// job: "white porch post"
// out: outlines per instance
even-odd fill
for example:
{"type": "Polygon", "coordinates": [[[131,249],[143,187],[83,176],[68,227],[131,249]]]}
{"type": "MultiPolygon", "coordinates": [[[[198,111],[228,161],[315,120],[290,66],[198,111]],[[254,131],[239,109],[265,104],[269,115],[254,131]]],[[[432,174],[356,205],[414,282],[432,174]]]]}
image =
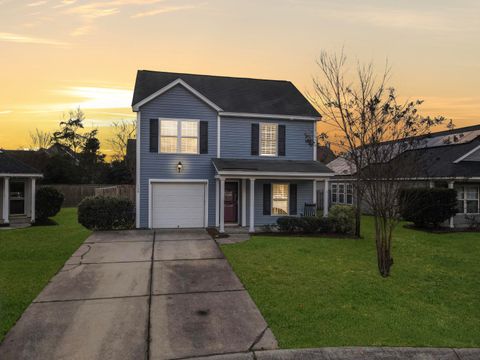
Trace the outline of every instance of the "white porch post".
{"type": "Polygon", "coordinates": [[[8,224],[9,222],[9,192],[10,194],[9,187],[9,178],[5,176],[4,180],[3,193],[3,220],[4,224],[8,224]]]}
{"type": "Polygon", "coordinates": [[[241,191],[242,195],[241,205],[242,209],[241,220],[241,225],[242,227],[246,227],[246,209],[247,205],[246,198],[247,200],[246,187],[246,179],[242,179],[241,182],[242,182],[242,186],[241,191]]]}
{"type": "Polygon", "coordinates": [[[329,202],[329,181],[330,180],[326,179],[324,181],[324,185],[323,204],[323,216],[325,217],[329,216],[328,215],[329,208],[328,210],[329,202]]]}
{"type": "Polygon", "coordinates": [[[35,178],[31,178],[31,222],[34,223],[35,221],[35,198],[36,190],[35,192],[36,184],[36,180],[35,178]]]}
{"type": "MultiPolygon", "coordinates": [[[[450,216],[449,222],[449,226],[450,228],[454,228],[454,216],[452,216],[451,218],[450,216]]],[[[454,189],[454,181],[450,181],[448,184],[448,188],[450,189],[454,189]]]]}
{"type": "Polygon", "coordinates": [[[315,204],[317,204],[317,184],[316,180],[313,180],[313,187],[312,202],[315,204]]]}
{"type": "Polygon", "coordinates": [[[224,204],[225,198],[225,178],[220,178],[220,233],[224,233],[225,232],[224,219],[224,208],[225,202],[224,204]]]}
{"type": "Polygon", "coordinates": [[[219,196],[220,198],[220,192],[219,181],[217,178],[215,181],[215,188],[216,192],[215,201],[215,217],[216,227],[219,227],[220,221],[220,216],[219,207],[220,201],[219,196]]]}
{"type": "Polygon", "coordinates": [[[250,178],[250,198],[249,223],[249,232],[253,233],[254,231],[255,233],[254,216],[254,200],[255,184],[255,180],[254,178],[250,178]]]}

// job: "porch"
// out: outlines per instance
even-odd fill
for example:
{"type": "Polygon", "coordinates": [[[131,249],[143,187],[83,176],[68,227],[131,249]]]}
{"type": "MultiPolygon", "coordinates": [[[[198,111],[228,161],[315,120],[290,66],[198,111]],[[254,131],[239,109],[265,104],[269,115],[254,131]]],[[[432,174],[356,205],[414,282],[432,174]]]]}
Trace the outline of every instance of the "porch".
{"type": "Polygon", "coordinates": [[[23,226],[35,222],[35,203],[36,177],[16,176],[0,176],[0,226],[22,227],[23,226]]]}
{"type": "MultiPolygon", "coordinates": [[[[221,233],[225,233],[225,227],[234,226],[246,228],[252,233],[260,226],[275,224],[278,218],[284,216],[301,216],[305,214],[305,204],[311,204],[315,209],[317,201],[317,181],[328,182],[328,178],[334,176],[332,172],[322,164],[314,161],[227,159],[213,159],[216,172],[215,224],[221,233]]],[[[324,206],[324,216],[328,215],[328,206],[324,206]]],[[[328,200],[327,194],[324,199],[328,200]]]]}

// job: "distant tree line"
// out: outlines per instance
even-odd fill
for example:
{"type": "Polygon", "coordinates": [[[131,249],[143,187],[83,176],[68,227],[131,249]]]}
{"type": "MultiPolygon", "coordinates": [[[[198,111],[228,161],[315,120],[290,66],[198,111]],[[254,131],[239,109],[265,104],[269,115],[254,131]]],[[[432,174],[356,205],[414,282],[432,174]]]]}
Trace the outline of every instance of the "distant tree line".
{"type": "Polygon", "coordinates": [[[57,130],[51,133],[42,131],[37,129],[30,134],[31,141],[30,148],[35,151],[35,166],[42,171],[44,176],[42,183],[53,184],[126,184],[134,183],[134,175],[132,169],[127,160],[127,144],[129,139],[133,139],[135,135],[135,122],[126,120],[119,121],[113,124],[114,131],[112,139],[107,140],[114,152],[110,162],[106,160],[106,155],[100,151],[101,144],[98,138],[98,128],[86,132],[84,128],[85,114],[80,108],[68,113],[65,120],[61,121],[57,130]]]}

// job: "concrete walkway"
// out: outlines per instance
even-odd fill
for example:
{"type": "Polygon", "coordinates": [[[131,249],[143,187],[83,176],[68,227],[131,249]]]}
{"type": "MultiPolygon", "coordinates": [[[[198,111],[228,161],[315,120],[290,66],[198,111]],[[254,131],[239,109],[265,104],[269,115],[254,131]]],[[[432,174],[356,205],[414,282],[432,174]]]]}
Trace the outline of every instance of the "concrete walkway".
{"type": "Polygon", "coordinates": [[[99,232],[89,237],[27,309],[0,346],[0,359],[174,359],[222,354],[248,353],[254,350],[277,348],[276,341],[259,311],[223,256],[217,245],[204,230],[184,231],[145,231],[99,232]]]}

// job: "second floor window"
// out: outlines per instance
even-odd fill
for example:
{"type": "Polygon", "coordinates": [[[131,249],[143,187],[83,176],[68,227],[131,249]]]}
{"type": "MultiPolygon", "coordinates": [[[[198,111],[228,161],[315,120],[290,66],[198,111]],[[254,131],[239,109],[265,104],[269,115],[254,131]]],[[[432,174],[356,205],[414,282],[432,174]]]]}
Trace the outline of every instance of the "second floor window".
{"type": "Polygon", "coordinates": [[[277,124],[261,123],[260,126],[260,156],[277,156],[277,136],[278,128],[277,124]]]}
{"type": "Polygon", "coordinates": [[[349,204],[349,205],[353,204],[353,188],[352,184],[336,183],[335,183],[331,185],[331,202],[334,204],[349,204]]]}
{"type": "Polygon", "coordinates": [[[180,120],[160,120],[160,134],[159,138],[160,144],[160,153],[175,153],[196,154],[199,152],[198,147],[198,121],[180,120]]]}

